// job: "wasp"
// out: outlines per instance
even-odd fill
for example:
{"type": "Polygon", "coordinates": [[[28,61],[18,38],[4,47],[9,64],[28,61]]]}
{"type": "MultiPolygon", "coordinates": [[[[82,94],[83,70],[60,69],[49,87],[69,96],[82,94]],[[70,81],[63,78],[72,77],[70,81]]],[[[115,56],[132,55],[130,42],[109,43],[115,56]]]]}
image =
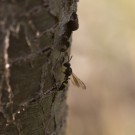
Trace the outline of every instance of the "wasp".
{"type": "Polygon", "coordinates": [[[64,75],[65,74],[64,80],[61,85],[59,89],[59,90],[63,90],[67,85],[68,84],[68,80],[71,79],[71,81],[74,85],[83,89],[86,89],[86,87],[84,83],[73,73],[70,62],[71,58],[72,59],[72,55],[70,59],[68,57],[68,61],[62,65],[65,67],[64,75]]]}

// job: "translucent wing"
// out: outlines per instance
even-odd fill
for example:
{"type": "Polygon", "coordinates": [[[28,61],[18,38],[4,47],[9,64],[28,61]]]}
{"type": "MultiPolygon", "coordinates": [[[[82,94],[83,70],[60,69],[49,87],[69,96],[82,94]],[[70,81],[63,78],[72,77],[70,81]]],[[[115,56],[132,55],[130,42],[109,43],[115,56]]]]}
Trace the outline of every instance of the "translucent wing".
{"type": "Polygon", "coordinates": [[[75,86],[80,87],[83,89],[86,89],[86,87],[84,83],[73,73],[72,73],[71,77],[71,81],[75,86]]]}

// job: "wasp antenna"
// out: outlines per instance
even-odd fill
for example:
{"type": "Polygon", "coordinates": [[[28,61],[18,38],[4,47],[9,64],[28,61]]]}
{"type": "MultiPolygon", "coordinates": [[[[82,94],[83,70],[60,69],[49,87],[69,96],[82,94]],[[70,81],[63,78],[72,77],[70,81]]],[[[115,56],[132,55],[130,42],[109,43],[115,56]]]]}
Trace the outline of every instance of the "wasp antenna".
{"type": "Polygon", "coordinates": [[[72,55],[69,60],[69,62],[72,58],[72,55]]]}
{"type": "Polygon", "coordinates": [[[72,57],[71,55],[69,59],[69,55],[68,57],[68,62],[70,62],[72,58],[72,57]]]}

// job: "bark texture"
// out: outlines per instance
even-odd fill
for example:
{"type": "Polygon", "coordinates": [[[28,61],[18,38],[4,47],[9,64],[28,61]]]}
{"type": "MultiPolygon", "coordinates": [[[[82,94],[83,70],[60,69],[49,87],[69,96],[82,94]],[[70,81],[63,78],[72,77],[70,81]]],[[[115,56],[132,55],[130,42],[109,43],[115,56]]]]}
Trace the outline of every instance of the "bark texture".
{"type": "Polygon", "coordinates": [[[71,35],[72,31],[76,30],[78,26],[76,11],[76,0],[0,0],[0,135],[63,135],[64,133],[65,124],[67,108],[65,98],[66,100],[66,91],[67,87],[60,91],[58,91],[64,79],[65,74],[62,71],[63,64],[68,60],[67,54],[68,56],[70,49],[71,35]]]}

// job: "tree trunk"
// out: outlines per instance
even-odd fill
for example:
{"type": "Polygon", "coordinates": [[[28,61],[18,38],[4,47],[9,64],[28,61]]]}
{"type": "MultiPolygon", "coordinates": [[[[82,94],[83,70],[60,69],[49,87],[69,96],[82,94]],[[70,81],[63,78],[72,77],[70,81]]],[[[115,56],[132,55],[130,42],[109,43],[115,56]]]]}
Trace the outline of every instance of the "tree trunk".
{"type": "Polygon", "coordinates": [[[64,133],[66,116],[67,111],[66,100],[65,102],[66,97],[67,85],[65,88],[65,82],[67,82],[68,78],[66,74],[62,72],[63,66],[64,63],[68,63],[69,57],[71,37],[72,31],[76,30],[78,26],[76,11],[76,2],[78,1],[72,0],[4,0],[0,0],[0,135],[63,135],[64,133]]]}

